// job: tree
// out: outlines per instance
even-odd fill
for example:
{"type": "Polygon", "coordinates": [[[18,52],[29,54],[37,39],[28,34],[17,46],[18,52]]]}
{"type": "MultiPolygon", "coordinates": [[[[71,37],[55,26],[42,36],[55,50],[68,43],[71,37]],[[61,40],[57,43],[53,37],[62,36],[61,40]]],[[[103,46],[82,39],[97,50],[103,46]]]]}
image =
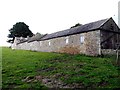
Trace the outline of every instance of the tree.
{"type": "Polygon", "coordinates": [[[6,42],[13,43],[15,38],[16,37],[25,37],[26,39],[27,36],[32,37],[33,35],[33,33],[29,30],[29,26],[27,25],[23,22],[19,22],[14,25],[13,26],[10,30],[9,29],[10,34],[8,34],[8,38],[13,38],[11,39],[10,39],[6,42]]]}
{"type": "Polygon", "coordinates": [[[83,25],[78,23],[76,24],[75,25],[75,26],[70,27],[72,28],[77,27],[83,25]]]}

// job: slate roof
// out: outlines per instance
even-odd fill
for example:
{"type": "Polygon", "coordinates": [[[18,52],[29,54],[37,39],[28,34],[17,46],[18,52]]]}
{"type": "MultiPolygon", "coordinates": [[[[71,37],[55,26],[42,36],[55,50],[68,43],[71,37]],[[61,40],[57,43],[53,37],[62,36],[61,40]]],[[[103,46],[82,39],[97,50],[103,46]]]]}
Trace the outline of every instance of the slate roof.
{"type": "MultiPolygon", "coordinates": [[[[106,19],[105,19],[93,22],[80,26],[76,27],[61,31],[50,34],[47,34],[43,35],[37,34],[34,36],[25,41],[22,42],[25,42],[40,41],[42,41],[54,38],[62,37],[76,34],[87,32],[97,30],[102,30],[102,25],[104,25],[109,19],[113,19],[112,18],[108,18],[106,19]]],[[[120,33],[120,32],[116,32],[116,33],[120,33]]],[[[21,41],[20,43],[22,43],[21,41]]]]}
{"type": "Polygon", "coordinates": [[[21,41],[16,44],[18,44],[23,43],[29,41],[25,39],[21,39],[23,40],[19,40],[21,41]]]}
{"type": "Polygon", "coordinates": [[[62,31],[57,32],[50,34],[49,34],[39,40],[43,41],[41,40],[46,40],[59,37],[67,36],[81,33],[91,31],[100,29],[100,28],[105,22],[109,20],[108,18],[106,19],[105,19],[93,22],[80,26],[69,29],[62,31]]]}
{"type": "Polygon", "coordinates": [[[38,33],[36,34],[34,34],[36,35],[30,38],[29,39],[27,42],[31,42],[40,40],[40,39],[46,35],[48,34],[42,35],[38,33]]]}

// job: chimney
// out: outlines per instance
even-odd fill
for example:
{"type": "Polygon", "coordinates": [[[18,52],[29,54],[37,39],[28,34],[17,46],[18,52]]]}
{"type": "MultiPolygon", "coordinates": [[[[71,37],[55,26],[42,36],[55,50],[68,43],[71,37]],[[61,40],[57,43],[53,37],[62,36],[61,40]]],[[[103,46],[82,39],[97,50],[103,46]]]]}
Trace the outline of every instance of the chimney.
{"type": "Polygon", "coordinates": [[[120,29],[120,0],[118,3],[118,25],[120,29]]]}

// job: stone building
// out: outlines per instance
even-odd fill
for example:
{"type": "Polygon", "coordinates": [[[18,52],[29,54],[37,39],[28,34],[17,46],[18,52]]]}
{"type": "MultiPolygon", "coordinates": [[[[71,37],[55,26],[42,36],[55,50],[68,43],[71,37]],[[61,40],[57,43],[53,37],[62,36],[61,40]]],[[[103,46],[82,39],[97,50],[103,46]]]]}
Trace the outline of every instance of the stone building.
{"type": "Polygon", "coordinates": [[[57,52],[62,53],[79,54],[84,54],[88,55],[95,56],[103,54],[111,54],[115,53],[116,45],[118,43],[120,43],[120,32],[119,28],[112,18],[108,18],[110,19],[105,19],[93,22],[80,26],[79,26],[69,29],[62,31],[56,32],[51,34],[47,34],[42,36],[38,34],[30,38],[20,41],[21,39],[17,37],[16,37],[14,42],[12,48],[16,49],[20,49],[36,51],[47,52],[57,52]]]}

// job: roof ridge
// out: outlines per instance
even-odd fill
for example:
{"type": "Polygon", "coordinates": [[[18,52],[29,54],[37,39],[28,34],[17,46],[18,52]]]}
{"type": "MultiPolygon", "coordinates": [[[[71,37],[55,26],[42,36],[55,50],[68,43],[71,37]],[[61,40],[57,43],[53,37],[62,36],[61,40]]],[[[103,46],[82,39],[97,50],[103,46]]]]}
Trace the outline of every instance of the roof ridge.
{"type": "Polygon", "coordinates": [[[109,20],[109,18],[105,19],[99,20],[92,22],[88,23],[74,28],[70,28],[65,30],[60,31],[49,34],[42,38],[41,39],[41,40],[45,40],[59,37],[71,35],[79,33],[86,32],[93,30],[96,30],[100,28],[103,24],[109,20]]]}
{"type": "Polygon", "coordinates": [[[105,24],[108,20],[112,19],[112,17],[108,18],[106,18],[105,22],[102,23],[99,28],[105,24]]]}

